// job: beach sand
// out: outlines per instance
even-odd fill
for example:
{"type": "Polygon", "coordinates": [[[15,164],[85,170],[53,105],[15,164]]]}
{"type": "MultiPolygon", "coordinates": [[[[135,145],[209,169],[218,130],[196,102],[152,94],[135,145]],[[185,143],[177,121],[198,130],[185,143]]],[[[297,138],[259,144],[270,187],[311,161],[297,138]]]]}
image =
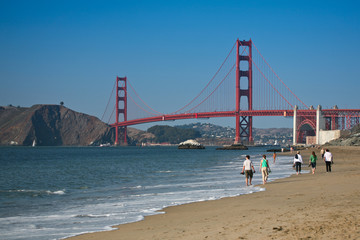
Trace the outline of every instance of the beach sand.
{"type": "MultiPolygon", "coordinates": [[[[334,165],[331,173],[326,173],[323,160],[318,160],[316,173],[313,175],[308,173],[277,180],[265,185],[266,191],[234,197],[170,207],[163,210],[167,213],[146,217],[143,221],[117,226],[118,230],[86,234],[70,238],[72,240],[84,240],[99,239],[103,240],[122,239],[152,239],[248,239],[360,239],[360,147],[332,147],[330,149],[334,157],[334,165]]],[[[301,151],[304,160],[303,171],[309,172],[307,165],[311,149],[301,151]]],[[[268,154],[271,165],[273,157],[268,154]]],[[[316,154],[321,157],[318,148],[316,154]]],[[[243,182],[245,177],[239,176],[243,182]]]]}

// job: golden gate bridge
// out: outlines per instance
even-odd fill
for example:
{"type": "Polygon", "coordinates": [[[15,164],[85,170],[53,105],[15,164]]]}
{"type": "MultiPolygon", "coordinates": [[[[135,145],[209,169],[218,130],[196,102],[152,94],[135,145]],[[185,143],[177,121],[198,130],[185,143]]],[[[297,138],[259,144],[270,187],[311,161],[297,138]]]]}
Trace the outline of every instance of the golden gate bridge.
{"type": "MultiPolygon", "coordinates": [[[[318,136],[320,129],[324,130],[349,129],[360,122],[360,109],[339,109],[335,106],[331,109],[321,109],[321,105],[315,109],[301,101],[279,77],[261,54],[251,39],[247,41],[241,41],[237,39],[227,56],[208,83],[194,98],[181,108],[171,113],[161,113],[149,106],[138,94],[127,77],[116,77],[115,84],[102,118],[102,121],[110,111],[108,123],[112,122],[111,126],[115,128],[115,145],[122,144],[127,144],[127,126],[153,122],[187,119],[194,119],[224,117],[235,117],[236,134],[234,142],[252,144],[253,140],[252,130],[253,122],[253,117],[268,116],[275,116],[294,117],[293,144],[304,143],[306,136],[318,136]],[[111,107],[112,100],[115,90],[115,105],[111,107]]],[[[319,143],[318,137],[315,143],[319,143]]]]}

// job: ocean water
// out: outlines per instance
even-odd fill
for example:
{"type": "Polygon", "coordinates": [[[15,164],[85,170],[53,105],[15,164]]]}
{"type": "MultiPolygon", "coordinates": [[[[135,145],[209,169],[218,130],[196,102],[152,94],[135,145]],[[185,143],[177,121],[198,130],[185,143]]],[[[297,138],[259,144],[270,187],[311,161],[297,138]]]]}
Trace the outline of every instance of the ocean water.
{"type": "MultiPolygon", "coordinates": [[[[261,174],[258,170],[262,154],[266,154],[266,148],[254,147],[246,151],[217,151],[212,147],[208,147],[204,150],[179,150],[175,147],[110,147],[106,148],[94,147],[0,147],[0,239],[9,240],[17,239],[38,240],[60,239],[88,232],[112,230],[111,226],[142,220],[144,216],[162,213],[164,207],[241,195],[264,190],[260,187],[246,187],[244,176],[240,174],[245,155],[249,154],[257,172],[253,180],[254,185],[261,183],[261,174]]],[[[271,154],[267,154],[272,171],[268,181],[289,176],[293,173],[291,157],[279,157],[274,165],[271,154]]]]}

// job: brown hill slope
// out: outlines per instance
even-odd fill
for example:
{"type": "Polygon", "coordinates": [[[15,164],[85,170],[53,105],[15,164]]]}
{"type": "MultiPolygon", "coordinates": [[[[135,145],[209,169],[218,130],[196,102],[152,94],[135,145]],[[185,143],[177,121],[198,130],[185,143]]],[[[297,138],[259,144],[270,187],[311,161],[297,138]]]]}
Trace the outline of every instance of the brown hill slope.
{"type": "Polygon", "coordinates": [[[42,146],[77,145],[98,145],[101,143],[112,142],[114,131],[106,124],[95,117],[73,111],[65,107],[57,105],[35,105],[29,108],[0,107],[0,145],[7,145],[12,144],[29,146],[35,140],[37,145],[42,146]]]}

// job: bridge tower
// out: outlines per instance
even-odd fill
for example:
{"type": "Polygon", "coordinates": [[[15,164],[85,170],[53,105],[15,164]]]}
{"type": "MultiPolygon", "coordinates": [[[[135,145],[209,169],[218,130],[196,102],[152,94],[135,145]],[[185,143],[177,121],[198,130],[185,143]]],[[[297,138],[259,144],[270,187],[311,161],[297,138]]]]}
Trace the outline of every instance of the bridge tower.
{"type": "Polygon", "coordinates": [[[119,117],[121,113],[123,120],[123,121],[127,121],[127,77],[117,77],[116,80],[116,114],[115,141],[115,145],[120,145],[119,136],[120,134],[123,138],[122,144],[127,146],[127,128],[126,126],[120,127],[116,125],[119,124],[119,117]]]}
{"type": "Polygon", "coordinates": [[[240,143],[244,140],[248,141],[249,145],[253,142],[252,131],[252,116],[242,116],[240,113],[241,110],[252,110],[252,43],[251,39],[248,41],[240,41],[237,38],[236,47],[237,52],[236,55],[236,130],[235,143],[240,143]],[[241,103],[242,97],[247,99],[247,109],[241,109],[241,103]],[[247,50],[240,53],[240,48],[247,48],[247,50]],[[245,84],[241,84],[241,80],[243,80],[245,84]],[[241,55],[244,53],[245,51],[245,55],[241,55]],[[240,67],[244,66],[244,68],[240,67]],[[243,62],[243,64],[240,63],[243,62]]]}

